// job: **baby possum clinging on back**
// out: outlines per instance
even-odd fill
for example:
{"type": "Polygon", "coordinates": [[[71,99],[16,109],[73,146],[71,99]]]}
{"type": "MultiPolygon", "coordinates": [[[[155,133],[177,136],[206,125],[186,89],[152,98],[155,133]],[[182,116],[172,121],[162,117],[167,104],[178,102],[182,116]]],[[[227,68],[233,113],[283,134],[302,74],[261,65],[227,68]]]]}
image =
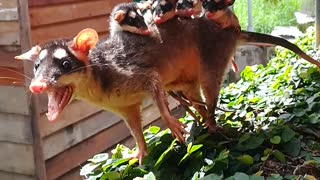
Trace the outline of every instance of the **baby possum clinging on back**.
{"type": "Polygon", "coordinates": [[[202,12],[205,16],[207,18],[211,20],[217,24],[223,29],[228,28],[233,28],[237,31],[240,32],[241,28],[237,17],[236,16],[228,7],[234,4],[235,0],[201,0],[202,4],[203,12],[202,12]]]}
{"type": "Polygon", "coordinates": [[[126,31],[137,34],[146,35],[150,35],[150,31],[147,24],[146,23],[142,14],[142,10],[143,11],[150,8],[150,4],[146,3],[139,3],[133,2],[131,3],[124,3],[120,4],[115,7],[114,8],[110,16],[110,25],[109,27],[110,31],[110,35],[113,36],[116,32],[121,31],[126,31]]]}

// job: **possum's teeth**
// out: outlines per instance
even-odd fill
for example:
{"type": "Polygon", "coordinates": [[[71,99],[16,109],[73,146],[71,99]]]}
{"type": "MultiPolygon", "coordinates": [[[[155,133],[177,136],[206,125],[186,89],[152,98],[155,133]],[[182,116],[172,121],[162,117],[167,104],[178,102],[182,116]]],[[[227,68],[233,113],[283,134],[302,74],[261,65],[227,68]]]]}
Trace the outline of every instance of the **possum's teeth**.
{"type": "Polygon", "coordinates": [[[68,87],[63,87],[61,88],[56,89],[47,92],[48,96],[48,113],[46,114],[49,121],[55,121],[58,117],[66,105],[67,105],[71,98],[72,94],[72,88],[68,87]]]}
{"type": "Polygon", "coordinates": [[[60,114],[59,109],[59,105],[62,98],[62,94],[58,93],[57,93],[53,91],[54,92],[48,92],[48,113],[46,114],[49,121],[53,121],[57,119],[58,115],[60,114]]]}

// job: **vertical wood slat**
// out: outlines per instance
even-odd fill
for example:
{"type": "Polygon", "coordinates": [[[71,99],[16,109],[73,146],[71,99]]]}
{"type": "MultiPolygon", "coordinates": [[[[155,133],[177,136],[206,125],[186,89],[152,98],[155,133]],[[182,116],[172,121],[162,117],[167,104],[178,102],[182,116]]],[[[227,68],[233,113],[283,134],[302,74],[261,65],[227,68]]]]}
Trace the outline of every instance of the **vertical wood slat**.
{"type": "MultiPolygon", "coordinates": [[[[40,113],[38,105],[38,101],[37,97],[31,95],[31,99],[29,101],[30,112],[31,126],[33,138],[33,148],[35,167],[35,175],[37,179],[42,180],[47,180],[46,170],[44,156],[43,157],[42,140],[39,130],[39,125],[40,113]]],[[[21,48],[23,52],[31,48],[31,34],[29,14],[29,10],[28,1],[26,0],[18,0],[18,5],[20,28],[20,34],[21,48]]],[[[30,63],[24,63],[24,71],[26,75],[30,75],[32,71],[32,66],[30,66],[30,63]]]]}

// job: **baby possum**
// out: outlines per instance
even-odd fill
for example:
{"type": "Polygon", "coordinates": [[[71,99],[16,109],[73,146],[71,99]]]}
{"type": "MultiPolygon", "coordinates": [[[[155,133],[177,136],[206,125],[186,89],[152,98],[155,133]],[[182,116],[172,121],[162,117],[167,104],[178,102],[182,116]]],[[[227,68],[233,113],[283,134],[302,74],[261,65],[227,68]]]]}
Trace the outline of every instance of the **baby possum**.
{"type": "Polygon", "coordinates": [[[150,4],[146,3],[139,3],[134,2],[130,3],[123,3],[116,6],[113,10],[110,16],[110,26],[109,24],[110,31],[110,35],[113,36],[116,32],[121,31],[126,31],[137,34],[146,35],[150,35],[151,33],[146,23],[142,14],[142,11],[146,11],[145,10],[150,8],[150,4]]]}
{"type": "Polygon", "coordinates": [[[201,0],[203,9],[203,13],[205,17],[211,20],[217,24],[223,29],[228,28],[235,28],[239,33],[241,29],[237,16],[227,7],[234,4],[235,0],[201,0]]]}
{"type": "Polygon", "coordinates": [[[195,14],[194,9],[198,3],[198,0],[178,0],[178,2],[176,4],[176,14],[181,17],[193,17],[191,16],[195,14]]]}
{"type": "Polygon", "coordinates": [[[156,24],[160,24],[167,21],[167,20],[172,19],[175,15],[175,3],[172,2],[168,0],[153,0],[152,3],[152,10],[153,20],[156,24]]]}

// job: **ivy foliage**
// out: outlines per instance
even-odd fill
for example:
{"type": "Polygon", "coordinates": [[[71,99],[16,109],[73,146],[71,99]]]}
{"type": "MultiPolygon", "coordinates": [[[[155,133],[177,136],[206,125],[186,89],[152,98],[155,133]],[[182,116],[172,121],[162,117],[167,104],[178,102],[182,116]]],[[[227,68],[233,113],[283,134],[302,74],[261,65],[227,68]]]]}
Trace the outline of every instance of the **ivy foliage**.
{"type": "MultiPolygon", "coordinates": [[[[112,156],[105,153],[99,154],[88,160],[87,164],[82,168],[80,174],[90,180],[100,179],[104,180],[111,179],[160,180],[164,179],[171,180],[218,180],[222,179],[233,180],[261,180],[265,178],[269,180],[294,179],[320,179],[320,71],[314,66],[300,59],[290,51],[283,49],[277,49],[275,57],[270,61],[266,67],[259,65],[248,67],[241,73],[241,80],[221,89],[219,106],[232,111],[228,112],[217,111],[217,121],[222,130],[213,135],[208,133],[203,127],[195,125],[194,120],[188,115],[180,120],[187,124],[190,134],[187,138],[186,144],[181,144],[172,138],[169,130],[161,131],[159,127],[152,126],[144,132],[148,148],[148,154],[144,160],[143,165],[139,166],[137,160],[132,158],[135,149],[129,149],[119,144],[112,152],[112,156]]],[[[316,51],[310,48],[314,46],[314,29],[309,29],[304,37],[300,38],[296,43],[307,53],[315,55],[316,51]]]]}

